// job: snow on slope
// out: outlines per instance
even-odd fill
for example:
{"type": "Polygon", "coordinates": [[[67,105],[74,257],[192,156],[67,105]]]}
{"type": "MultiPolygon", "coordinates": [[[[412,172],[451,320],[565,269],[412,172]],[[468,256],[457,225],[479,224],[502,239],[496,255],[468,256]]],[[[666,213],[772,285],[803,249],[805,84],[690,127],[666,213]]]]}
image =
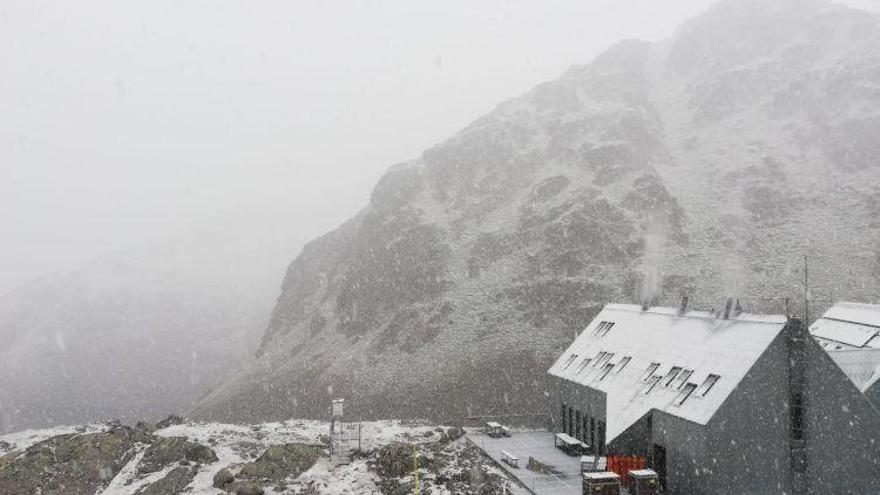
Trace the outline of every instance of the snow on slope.
{"type": "MultiPolygon", "coordinates": [[[[323,436],[327,435],[330,426],[326,422],[307,420],[293,420],[280,422],[246,425],[200,422],[187,422],[166,427],[155,432],[158,437],[184,437],[193,442],[210,447],[217,455],[218,461],[201,466],[187,489],[187,493],[198,495],[218,495],[226,492],[212,486],[214,477],[221,470],[232,465],[251,462],[270,446],[294,443],[321,445],[323,436]]],[[[369,468],[368,459],[359,458],[346,465],[333,467],[326,457],[321,457],[314,465],[280,492],[270,486],[264,487],[265,494],[284,493],[300,493],[308,488],[307,493],[345,494],[380,493],[376,473],[369,468]]],[[[418,445],[436,442],[445,428],[414,422],[387,420],[361,423],[361,443],[364,451],[371,451],[395,442],[418,445]]],[[[164,477],[178,465],[170,464],[155,472],[143,475],[137,472],[148,445],[136,444],[135,454],[98,495],[133,495],[164,477]]],[[[61,427],[39,430],[30,430],[0,436],[0,457],[10,453],[21,453],[30,446],[57,435],[106,431],[110,425],[93,424],[81,427],[61,427]]],[[[422,491],[426,493],[447,494],[448,490],[438,485],[422,491]]],[[[501,476],[500,471],[492,471],[501,476]]]]}

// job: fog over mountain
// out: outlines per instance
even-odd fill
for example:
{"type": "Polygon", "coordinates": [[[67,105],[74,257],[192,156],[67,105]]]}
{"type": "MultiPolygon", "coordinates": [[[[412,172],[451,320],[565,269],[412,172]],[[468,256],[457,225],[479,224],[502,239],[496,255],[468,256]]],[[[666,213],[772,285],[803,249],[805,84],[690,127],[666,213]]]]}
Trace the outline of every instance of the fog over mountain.
{"type": "Polygon", "coordinates": [[[135,422],[141,419],[157,420],[173,412],[183,413],[201,396],[240,366],[254,351],[277,295],[285,262],[298,252],[302,239],[281,220],[265,213],[259,220],[247,215],[231,213],[193,226],[187,233],[144,247],[103,256],[76,269],[50,274],[0,298],[0,431],[111,419],[135,422]]]}
{"type": "Polygon", "coordinates": [[[716,306],[733,295],[753,310],[783,312],[779,297],[800,297],[803,255],[809,255],[816,266],[811,276],[814,288],[844,299],[875,300],[880,288],[878,163],[880,156],[880,25],[875,14],[814,0],[725,0],[681,26],[671,38],[657,43],[630,40],[617,43],[588,64],[573,67],[558,78],[505,103],[414,160],[393,166],[375,186],[369,204],[337,229],[309,243],[287,270],[283,289],[255,360],[200,402],[194,413],[204,417],[243,420],[325,415],[328,400],[339,395],[350,399],[363,417],[405,416],[460,417],[474,414],[542,412],[544,371],[577,331],[608,301],[673,300],[689,292],[702,307],[716,306]]]}

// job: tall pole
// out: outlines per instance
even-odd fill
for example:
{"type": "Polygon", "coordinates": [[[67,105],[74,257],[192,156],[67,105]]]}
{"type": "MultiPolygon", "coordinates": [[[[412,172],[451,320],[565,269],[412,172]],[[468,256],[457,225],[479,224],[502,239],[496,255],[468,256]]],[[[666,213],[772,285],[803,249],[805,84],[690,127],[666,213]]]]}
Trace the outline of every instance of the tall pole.
{"type": "Polygon", "coordinates": [[[418,454],[416,446],[414,444],[413,449],[413,477],[414,481],[413,492],[414,495],[420,495],[419,476],[419,465],[418,454]]]}
{"type": "Polygon", "coordinates": [[[804,300],[805,306],[804,315],[804,327],[807,328],[809,327],[809,290],[808,267],[808,259],[807,255],[804,255],[804,300]]]}

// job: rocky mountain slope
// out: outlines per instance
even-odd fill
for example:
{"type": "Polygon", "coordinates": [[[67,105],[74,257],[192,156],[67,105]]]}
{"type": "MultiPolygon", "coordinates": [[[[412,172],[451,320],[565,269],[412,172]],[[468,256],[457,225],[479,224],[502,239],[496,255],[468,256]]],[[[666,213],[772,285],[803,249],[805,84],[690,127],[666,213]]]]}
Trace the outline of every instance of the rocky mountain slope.
{"type": "Polygon", "coordinates": [[[114,419],[134,421],[140,418],[156,419],[188,409],[204,393],[240,366],[256,349],[278,293],[279,272],[300,247],[297,232],[276,233],[274,222],[225,216],[222,225],[207,220],[181,236],[143,248],[104,256],[74,270],[44,277],[0,298],[0,433],[26,428],[114,419]]]}
{"type": "Polygon", "coordinates": [[[767,296],[800,298],[802,255],[809,254],[815,295],[875,301],[880,293],[880,228],[880,24],[868,13],[815,0],[726,0],[681,27],[671,39],[658,43],[623,41],[591,62],[506,103],[417,159],[392,167],[375,187],[369,205],[344,225],[311,243],[289,267],[281,295],[255,361],[200,402],[195,413],[207,417],[243,420],[325,415],[330,398],[345,395],[364,418],[391,415],[447,418],[483,414],[542,412],[545,368],[605,302],[653,299],[675,301],[686,292],[702,307],[717,306],[726,295],[737,295],[751,311],[782,311],[781,305],[767,296]]]}

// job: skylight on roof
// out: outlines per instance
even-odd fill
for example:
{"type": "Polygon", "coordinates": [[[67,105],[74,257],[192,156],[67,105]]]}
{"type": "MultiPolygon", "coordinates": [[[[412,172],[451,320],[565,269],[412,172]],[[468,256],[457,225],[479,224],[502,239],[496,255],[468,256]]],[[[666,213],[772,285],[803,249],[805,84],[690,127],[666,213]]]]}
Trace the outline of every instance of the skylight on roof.
{"type": "Polygon", "coordinates": [[[583,371],[589,364],[592,360],[591,358],[584,358],[584,359],[579,366],[576,371],[576,373],[579,373],[583,371]]]}
{"type": "Polygon", "coordinates": [[[616,368],[615,374],[620,374],[621,372],[631,360],[631,356],[625,356],[617,365],[617,370],[616,368]]]}
{"type": "Polygon", "coordinates": [[[687,383],[681,391],[679,395],[675,401],[675,405],[682,406],[685,402],[692,394],[697,387],[696,383],[687,383]]]}
{"type": "Polygon", "coordinates": [[[681,389],[692,375],[694,370],[688,369],[683,369],[678,375],[672,383],[672,387],[676,389],[681,389]]]}
{"type": "Polygon", "coordinates": [[[641,377],[642,382],[643,381],[647,381],[653,374],[657,369],[661,363],[657,363],[655,362],[650,364],[641,377]]]}
{"type": "Polygon", "coordinates": [[[615,324],[614,322],[602,321],[593,333],[594,336],[603,337],[608,333],[615,324]]]}
{"type": "Polygon", "coordinates": [[[614,353],[605,352],[601,358],[597,361],[596,366],[597,367],[601,367],[605,364],[609,362],[610,360],[614,355],[614,353]]]}
{"type": "Polygon", "coordinates": [[[642,395],[648,395],[655,387],[660,381],[662,377],[658,375],[653,375],[647,382],[643,387],[642,391],[642,395]]]}
{"type": "Polygon", "coordinates": [[[682,367],[678,366],[673,366],[663,379],[663,386],[668,387],[682,370],[682,367]]]}
{"type": "Polygon", "coordinates": [[[573,362],[575,361],[578,355],[576,354],[572,354],[569,358],[565,365],[563,369],[568,369],[573,362]]]}
{"type": "Polygon", "coordinates": [[[705,397],[715,384],[720,378],[720,376],[715,374],[710,374],[706,379],[700,386],[696,392],[699,397],[705,397]]]}
{"type": "Polygon", "coordinates": [[[600,376],[600,381],[605,379],[611,371],[615,366],[615,364],[611,363],[607,363],[604,367],[600,376]]]}

